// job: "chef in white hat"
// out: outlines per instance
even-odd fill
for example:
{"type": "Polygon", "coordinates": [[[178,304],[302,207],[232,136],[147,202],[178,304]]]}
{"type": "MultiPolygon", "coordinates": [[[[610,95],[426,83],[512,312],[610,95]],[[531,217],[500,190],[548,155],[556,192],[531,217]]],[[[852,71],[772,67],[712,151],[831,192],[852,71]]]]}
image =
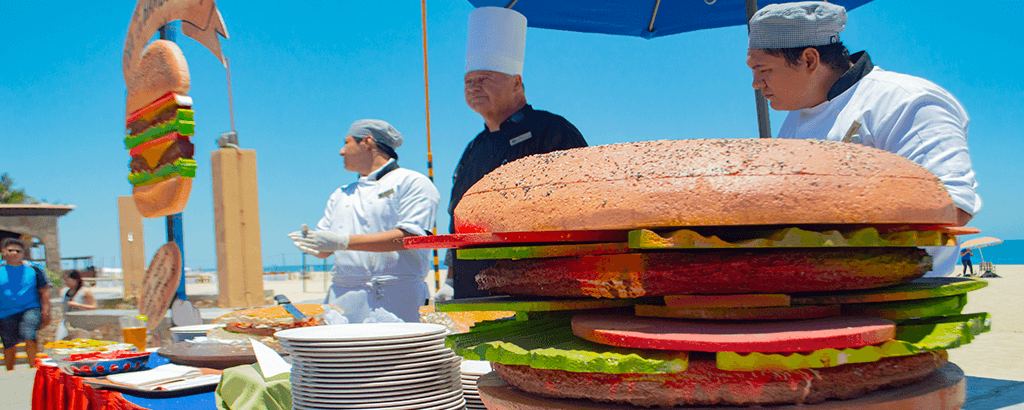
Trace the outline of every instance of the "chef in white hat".
{"type": "MultiPolygon", "coordinates": [[[[981,203],[967,147],[968,116],[961,104],[946,90],[922,78],[883,70],[874,65],[865,50],[851,55],[840,39],[840,32],[846,27],[847,17],[845,7],[825,2],[798,2],[768,5],[753,15],[748,24],[749,36],[747,64],[753,72],[753,87],[761,91],[773,109],[790,111],[776,138],[823,139],[863,144],[899,154],[925,167],[942,181],[958,209],[958,225],[963,226],[981,209],[981,203]]],[[[954,270],[957,253],[953,246],[929,249],[935,259],[932,271],[926,276],[947,276],[954,270]]]]}
{"type": "MultiPolygon", "coordinates": [[[[525,16],[513,10],[499,7],[481,7],[471,12],[469,18],[464,89],[467,105],[484,119],[484,128],[467,146],[455,170],[449,210],[450,216],[466,191],[486,174],[506,163],[531,155],[588,146],[581,133],[566,119],[550,112],[533,109],[527,102],[522,78],[527,20],[525,16]]],[[[435,301],[458,297],[486,296],[487,292],[479,291],[474,278],[479,271],[491,266],[494,262],[454,259],[454,252],[449,252],[445,261],[449,268],[449,278],[435,296],[435,301]]],[[[454,224],[449,228],[454,234],[454,224]]]]}

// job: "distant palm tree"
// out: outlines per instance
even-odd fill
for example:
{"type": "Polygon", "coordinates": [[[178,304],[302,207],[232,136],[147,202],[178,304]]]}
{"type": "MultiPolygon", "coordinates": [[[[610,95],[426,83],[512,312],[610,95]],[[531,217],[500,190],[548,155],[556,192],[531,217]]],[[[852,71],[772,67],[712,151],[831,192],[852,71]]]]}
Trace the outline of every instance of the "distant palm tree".
{"type": "Polygon", "coordinates": [[[37,200],[25,194],[24,189],[14,189],[14,180],[6,173],[0,174],[0,203],[5,204],[31,204],[38,203],[37,200]]]}

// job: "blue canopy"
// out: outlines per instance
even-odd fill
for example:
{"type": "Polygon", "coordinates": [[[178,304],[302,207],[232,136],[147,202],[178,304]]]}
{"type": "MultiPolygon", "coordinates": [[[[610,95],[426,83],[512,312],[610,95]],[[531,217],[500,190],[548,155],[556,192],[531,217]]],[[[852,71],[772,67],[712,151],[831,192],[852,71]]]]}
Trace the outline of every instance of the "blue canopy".
{"type": "MultiPolygon", "coordinates": [[[[651,38],[698,30],[747,24],[746,0],[532,0],[468,0],[476,7],[492,6],[506,7],[512,4],[511,8],[526,16],[530,27],[651,38]]],[[[842,5],[849,10],[864,4],[871,0],[832,0],[831,3],[842,5]]],[[[764,1],[759,6],[780,2],[776,1],[764,1]]]]}

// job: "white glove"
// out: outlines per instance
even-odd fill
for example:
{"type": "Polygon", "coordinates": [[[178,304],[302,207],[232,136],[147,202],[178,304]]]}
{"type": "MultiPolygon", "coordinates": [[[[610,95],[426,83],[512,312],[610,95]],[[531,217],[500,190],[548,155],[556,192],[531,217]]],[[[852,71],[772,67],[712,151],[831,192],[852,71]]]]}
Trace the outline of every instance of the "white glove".
{"type": "Polygon", "coordinates": [[[301,243],[299,241],[308,236],[308,227],[306,224],[302,224],[302,229],[299,231],[297,231],[287,234],[288,237],[293,240],[293,245],[301,250],[306,253],[314,256],[318,255],[318,252],[308,250],[303,248],[304,245],[301,243]]]}
{"type": "MultiPolygon", "coordinates": [[[[321,252],[332,252],[344,250],[348,249],[349,236],[345,235],[341,235],[327,231],[309,231],[307,226],[303,223],[303,228],[299,235],[293,239],[297,247],[304,252],[314,255],[321,252]]],[[[292,237],[293,233],[288,236],[292,237]]]]}
{"type": "Polygon", "coordinates": [[[437,301],[444,301],[453,299],[454,295],[454,291],[453,287],[454,283],[453,279],[446,279],[445,281],[432,297],[431,299],[436,302],[437,301]]]}

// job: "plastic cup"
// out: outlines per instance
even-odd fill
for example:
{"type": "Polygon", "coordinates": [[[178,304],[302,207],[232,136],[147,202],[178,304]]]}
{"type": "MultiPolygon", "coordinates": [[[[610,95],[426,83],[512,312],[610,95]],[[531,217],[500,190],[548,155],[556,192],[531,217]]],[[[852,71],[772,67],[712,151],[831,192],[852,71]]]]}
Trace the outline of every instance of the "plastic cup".
{"type": "Polygon", "coordinates": [[[120,322],[123,340],[126,343],[135,345],[138,351],[145,351],[146,347],[146,339],[147,323],[136,316],[123,316],[119,318],[120,322]]]}

